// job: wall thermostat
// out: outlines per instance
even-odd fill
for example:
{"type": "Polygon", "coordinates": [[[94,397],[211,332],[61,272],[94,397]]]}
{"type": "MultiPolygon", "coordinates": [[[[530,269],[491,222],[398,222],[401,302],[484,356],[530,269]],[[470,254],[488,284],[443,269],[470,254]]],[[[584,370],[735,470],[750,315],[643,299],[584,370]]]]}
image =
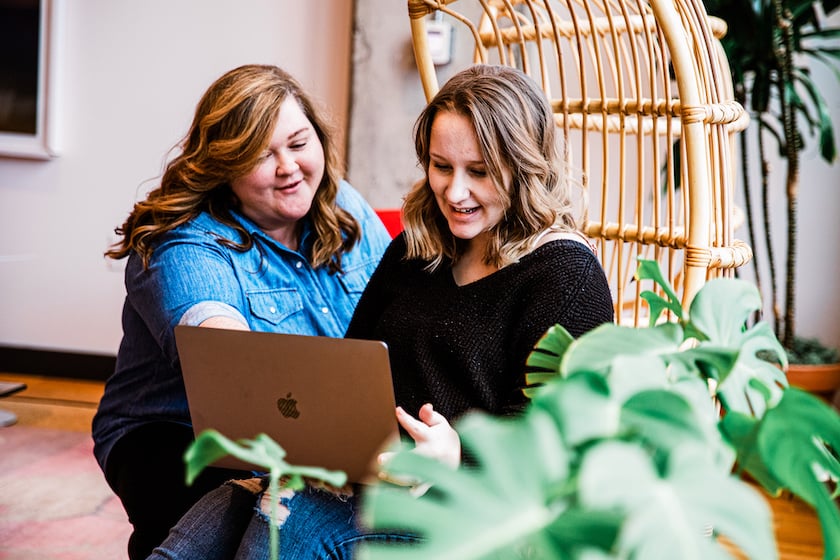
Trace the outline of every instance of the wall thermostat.
{"type": "Polygon", "coordinates": [[[426,23],[426,31],[429,48],[429,52],[432,60],[435,65],[444,65],[450,63],[452,56],[452,48],[453,28],[452,24],[445,22],[441,19],[442,14],[438,12],[433,20],[426,23]]]}

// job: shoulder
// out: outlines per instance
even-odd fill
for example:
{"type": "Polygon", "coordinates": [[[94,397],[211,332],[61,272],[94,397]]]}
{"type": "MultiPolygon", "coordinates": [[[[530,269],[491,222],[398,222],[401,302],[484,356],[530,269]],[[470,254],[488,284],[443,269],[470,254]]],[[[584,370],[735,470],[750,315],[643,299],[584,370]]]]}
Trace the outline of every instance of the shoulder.
{"type": "Polygon", "coordinates": [[[535,245],[535,247],[539,247],[552,241],[563,240],[567,240],[576,242],[586,247],[595,254],[597,254],[597,249],[593,242],[581,232],[577,230],[561,231],[550,229],[539,236],[535,245]]]}
{"type": "MultiPolygon", "coordinates": [[[[166,251],[179,247],[204,247],[216,252],[227,252],[223,245],[218,242],[225,239],[235,242],[242,242],[242,233],[231,226],[219,221],[206,212],[203,212],[197,216],[162,235],[157,242],[153,255],[162,251],[166,251]]],[[[247,225],[243,225],[247,230],[247,225]]]]}
{"type": "Polygon", "coordinates": [[[577,236],[567,236],[550,239],[540,245],[522,259],[532,264],[541,264],[552,265],[560,261],[567,264],[578,263],[589,266],[596,265],[600,269],[600,263],[591,245],[587,244],[583,239],[577,236]]]}
{"type": "Polygon", "coordinates": [[[610,291],[607,278],[599,259],[588,245],[573,239],[556,239],[543,244],[521,259],[518,267],[520,280],[530,285],[536,284],[544,289],[552,290],[563,285],[563,291],[570,293],[578,290],[603,292],[604,297],[609,297],[610,291]]]}
{"type": "Polygon", "coordinates": [[[382,258],[382,262],[383,266],[389,266],[398,265],[406,262],[405,257],[407,249],[406,246],[405,233],[401,232],[391,241],[386,249],[382,258]]]}
{"type": "Polygon", "coordinates": [[[172,230],[172,233],[177,236],[195,236],[197,237],[210,236],[216,237],[221,236],[230,239],[239,237],[239,234],[230,225],[222,223],[205,211],[201,213],[192,219],[172,230]]]}
{"type": "Polygon", "coordinates": [[[360,223],[363,232],[362,245],[370,245],[371,251],[379,255],[384,251],[386,246],[391,242],[391,237],[381,220],[363,196],[344,179],[340,184],[336,200],[336,204],[348,212],[360,223]]]}
{"type": "Polygon", "coordinates": [[[368,215],[373,214],[373,210],[369,204],[361,194],[346,180],[342,180],[339,185],[336,200],[337,205],[354,215],[357,219],[368,215]]]}

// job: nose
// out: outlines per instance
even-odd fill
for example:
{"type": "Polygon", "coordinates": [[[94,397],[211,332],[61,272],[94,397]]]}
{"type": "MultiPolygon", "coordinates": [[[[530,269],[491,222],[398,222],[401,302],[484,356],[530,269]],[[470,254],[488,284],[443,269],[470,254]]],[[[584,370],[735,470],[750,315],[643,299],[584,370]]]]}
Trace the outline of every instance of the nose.
{"type": "Polygon", "coordinates": [[[277,155],[276,162],[276,174],[279,176],[284,176],[292,174],[299,169],[299,165],[293,155],[285,152],[281,152],[277,155]]]}
{"type": "Polygon", "coordinates": [[[452,175],[451,180],[445,194],[448,201],[452,204],[457,204],[469,198],[470,194],[468,179],[463,173],[457,172],[452,175]]]}

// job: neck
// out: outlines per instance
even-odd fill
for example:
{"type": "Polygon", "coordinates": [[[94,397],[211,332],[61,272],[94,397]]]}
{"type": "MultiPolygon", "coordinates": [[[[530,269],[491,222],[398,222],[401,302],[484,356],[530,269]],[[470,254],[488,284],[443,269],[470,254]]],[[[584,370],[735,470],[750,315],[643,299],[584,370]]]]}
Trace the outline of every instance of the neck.
{"type": "Polygon", "coordinates": [[[300,227],[298,223],[289,226],[285,226],[271,230],[263,230],[265,234],[279,243],[291,250],[296,251],[299,249],[300,237],[300,227]]]}
{"type": "Polygon", "coordinates": [[[469,245],[467,249],[452,266],[452,274],[457,285],[462,286],[474,282],[492,274],[499,269],[495,265],[487,264],[484,260],[485,248],[473,240],[469,245]]]}

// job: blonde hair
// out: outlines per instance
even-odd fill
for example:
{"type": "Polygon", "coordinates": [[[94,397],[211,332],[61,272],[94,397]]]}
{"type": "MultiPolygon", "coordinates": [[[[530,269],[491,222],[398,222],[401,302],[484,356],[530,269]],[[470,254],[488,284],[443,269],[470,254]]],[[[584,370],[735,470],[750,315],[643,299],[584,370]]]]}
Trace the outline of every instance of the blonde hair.
{"type": "Polygon", "coordinates": [[[115,230],[123,238],[104,255],[119,260],[135,250],[142,258],[144,267],[148,266],[156,241],[165,233],[189,221],[204,211],[238,232],[240,240],[220,238],[218,243],[239,251],[249,250],[254,242],[251,236],[229,212],[240,204],[230,187],[231,181],[248,173],[268,145],[277,123],[279,108],[289,96],[295,99],[314,128],[324,150],[325,166],[324,176],[315,194],[309,214],[317,235],[309,259],[314,267],[326,265],[333,271],[341,270],[341,254],[351,249],[360,238],[360,226],[353,216],[335,204],[343,169],[328,123],[319,116],[312,101],[293,77],[278,67],[267,65],[245,65],[229,71],[214,82],[199,101],[189,132],[180,143],[181,151],[166,167],[159,186],[148,194],[146,199],[137,203],[123,225],[115,230]]]}
{"type": "Polygon", "coordinates": [[[426,175],[407,194],[402,208],[407,244],[407,257],[430,261],[428,268],[434,270],[446,260],[454,264],[459,257],[465,243],[452,235],[437,203],[428,181],[430,138],[434,120],[440,112],[450,112],[467,117],[474,127],[483,158],[505,211],[504,218],[490,230],[491,234],[484,259],[486,263],[500,267],[513,263],[532,250],[537,237],[548,228],[570,231],[575,229],[569,185],[566,181],[552,112],[546,96],[536,83],[521,71],[506,66],[476,65],[457,73],[440,90],[419,116],[414,127],[416,156],[426,175]],[[502,169],[510,170],[511,175],[510,189],[504,187],[502,169]]]}

